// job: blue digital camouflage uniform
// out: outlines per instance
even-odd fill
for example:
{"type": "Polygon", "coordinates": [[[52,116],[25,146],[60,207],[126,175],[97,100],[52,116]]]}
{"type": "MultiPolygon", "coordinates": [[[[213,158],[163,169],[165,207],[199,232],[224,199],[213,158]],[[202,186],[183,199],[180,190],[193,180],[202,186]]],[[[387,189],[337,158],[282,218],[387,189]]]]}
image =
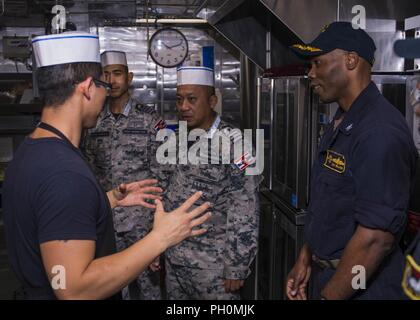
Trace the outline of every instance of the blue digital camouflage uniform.
{"type": "MultiPolygon", "coordinates": [[[[165,123],[156,113],[153,108],[142,106],[130,99],[121,114],[116,119],[106,105],[99,117],[96,128],[87,131],[82,143],[82,149],[102,187],[106,190],[110,190],[120,184],[147,179],[158,179],[161,187],[166,188],[166,173],[163,167],[157,163],[155,155],[159,144],[155,139],[157,131],[165,127],[165,123]]],[[[154,216],[154,210],[138,206],[132,207],[117,208],[113,210],[114,225],[116,232],[117,249],[122,250],[141,239],[151,230],[154,216]]],[[[141,300],[161,299],[159,280],[159,274],[147,269],[137,280],[141,300]]],[[[127,290],[125,290],[125,298],[127,298],[127,290]]]]}
{"type": "MultiPolygon", "coordinates": [[[[217,299],[233,300],[240,298],[239,293],[226,293],[223,284],[224,279],[246,279],[250,273],[250,266],[257,253],[257,245],[259,218],[259,208],[258,187],[262,176],[250,176],[233,164],[233,146],[227,157],[231,164],[211,164],[210,158],[215,157],[212,152],[208,152],[209,164],[189,165],[178,164],[171,178],[165,198],[166,212],[178,207],[189,197],[199,190],[205,193],[197,205],[208,201],[212,203],[212,218],[202,226],[208,230],[204,235],[187,239],[180,244],[167,250],[165,254],[167,275],[166,280],[167,297],[169,300],[184,299],[202,300],[217,299]]],[[[229,137],[233,127],[222,121],[218,127],[227,138],[228,144],[233,145],[233,139],[229,137]]],[[[207,137],[211,139],[208,132],[207,137]]]]}

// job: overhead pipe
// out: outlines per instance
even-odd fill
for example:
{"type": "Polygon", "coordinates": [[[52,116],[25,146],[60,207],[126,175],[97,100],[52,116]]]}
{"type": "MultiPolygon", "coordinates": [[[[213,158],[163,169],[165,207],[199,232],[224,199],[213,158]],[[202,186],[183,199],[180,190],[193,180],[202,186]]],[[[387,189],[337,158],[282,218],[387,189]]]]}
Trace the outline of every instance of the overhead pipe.
{"type": "Polygon", "coordinates": [[[195,10],[194,15],[195,16],[197,16],[201,10],[203,10],[207,5],[209,1],[210,0],[204,0],[202,4],[195,10]]]}
{"type": "Polygon", "coordinates": [[[204,19],[136,19],[136,23],[141,24],[154,24],[152,25],[161,24],[208,24],[208,21],[204,19]]]}

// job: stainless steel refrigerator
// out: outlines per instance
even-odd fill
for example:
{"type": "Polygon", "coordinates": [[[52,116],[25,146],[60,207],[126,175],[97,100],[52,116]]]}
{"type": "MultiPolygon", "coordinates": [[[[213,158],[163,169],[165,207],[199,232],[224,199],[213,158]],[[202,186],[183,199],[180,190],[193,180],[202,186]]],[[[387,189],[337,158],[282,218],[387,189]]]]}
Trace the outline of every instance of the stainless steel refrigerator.
{"type": "Polygon", "coordinates": [[[258,98],[259,128],[264,130],[265,157],[264,180],[265,185],[261,210],[260,248],[257,260],[258,294],[258,299],[285,299],[284,282],[288,273],[293,266],[304,240],[303,233],[305,213],[309,200],[309,187],[310,175],[313,158],[326,126],[335,113],[337,107],[323,104],[312,94],[308,77],[302,75],[298,76],[294,75],[258,79],[258,98]]]}

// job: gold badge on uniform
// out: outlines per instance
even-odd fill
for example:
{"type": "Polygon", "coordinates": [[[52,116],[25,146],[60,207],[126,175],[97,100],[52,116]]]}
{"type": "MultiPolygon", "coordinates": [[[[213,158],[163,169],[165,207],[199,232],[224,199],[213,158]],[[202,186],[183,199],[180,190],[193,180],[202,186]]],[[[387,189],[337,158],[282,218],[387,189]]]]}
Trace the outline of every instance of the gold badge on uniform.
{"type": "Polygon", "coordinates": [[[405,270],[404,275],[402,286],[407,296],[413,300],[420,300],[420,267],[415,261],[412,256],[407,256],[407,265],[405,270]]]}
{"type": "Polygon", "coordinates": [[[324,166],[332,170],[341,174],[345,172],[346,168],[346,163],[344,155],[342,155],[333,151],[329,150],[328,149],[324,166]]]}

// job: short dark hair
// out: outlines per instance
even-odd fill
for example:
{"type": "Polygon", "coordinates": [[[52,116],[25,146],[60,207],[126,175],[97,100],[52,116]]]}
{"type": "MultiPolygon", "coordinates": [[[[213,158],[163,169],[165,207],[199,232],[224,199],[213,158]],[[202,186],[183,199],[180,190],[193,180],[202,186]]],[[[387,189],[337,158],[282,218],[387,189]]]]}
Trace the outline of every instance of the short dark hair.
{"type": "Polygon", "coordinates": [[[36,73],[37,80],[41,97],[42,97],[46,106],[57,106],[62,104],[72,96],[75,89],[75,85],[85,80],[89,77],[99,78],[102,73],[102,68],[100,63],[85,62],[81,63],[74,63],[51,66],[39,68],[36,73]]]}

